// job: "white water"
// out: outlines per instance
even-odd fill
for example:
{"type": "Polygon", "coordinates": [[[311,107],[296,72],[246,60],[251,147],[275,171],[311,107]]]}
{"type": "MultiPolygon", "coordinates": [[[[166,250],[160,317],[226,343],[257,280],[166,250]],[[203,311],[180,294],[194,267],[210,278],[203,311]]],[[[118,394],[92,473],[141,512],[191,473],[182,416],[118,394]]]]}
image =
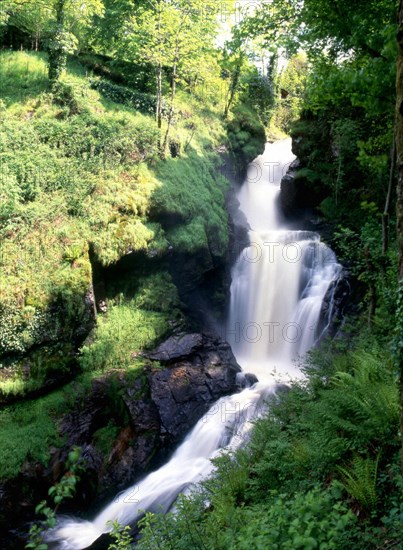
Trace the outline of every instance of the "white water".
{"type": "Polygon", "coordinates": [[[312,347],[320,336],[317,330],[323,299],[331,283],[339,276],[340,268],[333,253],[319,241],[319,236],[312,232],[289,230],[282,222],[277,203],[281,178],[294,158],[291,152],[291,140],[286,140],[267,146],[264,154],[257,159],[250,168],[247,179],[239,194],[240,205],[250,224],[250,247],[241,253],[232,273],[230,316],[227,328],[227,336],[236,357],[243,370],[255,374],[260,382],[232,396],[220,399],[198,423],[167,463],[134,486],[117,496],[92,522],[63,519],[54,531],[48,533],[47,541],[56,541],[59,549],[78,550],[86,548],[104,533],[111,531],[106,522],[118,520],[121,525],[132,524],[146,511],[167,511],[179,493],[191,484],[200,481],[210,474],[213,468],[210,460],[226,449],[236,449],[245,440],[255,418],[261,413],[268,395],[275,393],[277,382],[301,376],[294,360],[312,347]]]}

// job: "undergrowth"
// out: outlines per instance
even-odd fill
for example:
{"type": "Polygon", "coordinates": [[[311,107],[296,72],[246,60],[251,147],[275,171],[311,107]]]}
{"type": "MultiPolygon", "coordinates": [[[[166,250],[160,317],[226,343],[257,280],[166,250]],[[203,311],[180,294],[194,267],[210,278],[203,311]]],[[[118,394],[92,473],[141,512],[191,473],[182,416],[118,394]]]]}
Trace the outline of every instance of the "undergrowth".
{"type": "Polygon", "coordinates": [[[215,459],[215,474],[189,495],[180,497],[176,512],[167,514],[147,514],[141,522],[142,538],[138,548],[194,548],[207,550],[252,548],[329,549],[399,548],[402,543],[403,508],[401,501],[402,480],[398,466],[398,393],[393,365],[375,345],[374,349],[358,349],[353,353],[343,353],[334,361],[332,373],[312,361],[308,368],[308,379],[293,386],[269,405],[266,416],[257,422],[246,447],[232,454],[215,459]]]}

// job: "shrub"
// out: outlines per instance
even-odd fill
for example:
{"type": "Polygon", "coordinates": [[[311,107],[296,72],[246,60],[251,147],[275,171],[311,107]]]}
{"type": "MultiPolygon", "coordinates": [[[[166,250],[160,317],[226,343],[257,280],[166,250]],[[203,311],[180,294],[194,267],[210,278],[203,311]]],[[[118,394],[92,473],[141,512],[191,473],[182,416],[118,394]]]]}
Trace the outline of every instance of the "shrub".
{"type": "MultiPolygon", "coordinates": [[[[94,78],[90,80],[92,88],[98,91],[106,98],[113,102],[127,105],[145,114],[153,115],[155,114],[156,98],[153,94],[139,92],[121,85],[115,84],[108,81],[94,78]]],[[[163,116],[168,116],[169,108],[165,101],[162,105],[162,112],[163,116]]]]}
{"type": "Polygon", "coordinates": [[[236,162],[240,168],[245,169],[247,165],[259,155],[263,153],[266,140],[265,130],[256,113],[245,105],[240,104],[235,107],[233,111],[233,118],[228,124],[228,136],[233,154],[236,162]]]}
{"type": "Polygon", "coordinates": [[[56,104],[67,108],[70,116],[85,112],[88,108],[88,85],[81,83],[56,80],[52,86],[52,96],[53,100],[56,104]]]}
{"type": "Polygon", "coordinates": [[[210,512],[203,511],[203,503],[200,495],[195,494],[189,497],[180,497],[176,513],[170,513],[165,516],[149,514],[139,523],[142,527],[139,549],[151,550],[168,547],[179,550],[191,547],[198,550],[214,550],[254,548],[263,550],[268,549],[316,549],[331,550],[344,547],[343,542],[346,529],[354,525],[356,519],[353,513],[338,500],[335,490],[322,490],[317,488],[305,493],[298,493],[291,497],[279,495],[266,504],[249,507],[236,507],[229,505],[225,510],[216,508],[214,500],[211,504],[210,512]]]}

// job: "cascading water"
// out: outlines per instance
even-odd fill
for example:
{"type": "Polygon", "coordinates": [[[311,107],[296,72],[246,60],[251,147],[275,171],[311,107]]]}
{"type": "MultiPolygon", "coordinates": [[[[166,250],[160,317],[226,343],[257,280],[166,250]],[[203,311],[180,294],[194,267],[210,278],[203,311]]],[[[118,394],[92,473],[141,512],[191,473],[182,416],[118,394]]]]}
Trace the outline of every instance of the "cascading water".
{"type": "Polygon", "coordinates": [[[230,315],[227,336],[237,360],[244,370],[254,373],[260,381],[269,384],[276,380],[283,381],[302,376],[295,363],[296,358],[305,354],[319,338],[318,327],[323,300],[331,283],[340,275],[341,269],[333,252],[321,242],[318,235],[313,232],[290,230],[283,221],[278,206],[281,179],[296,156],[291,153],[291,140],[284,140],[267,146],[264,154],[256,159],[249,171],[248,180],[243,186],[238,196],[241,210],[245,213],[250,226],[249,237],[250,245],[241,253],[233,270],[232,277],[230,315]]]}
{"type": "MultiPolygon", "coordinates": [[[[294,362],[298,355],[303,355],[319,338],[318,329],[322,303],[331,283],[337,279],[341,270],[332,251],[319,241],[319,236],[311,232],[290,230],[283,224],[277,204],[281,178],[294,158],[291,152],[291,140],[285,140],[267,146],[264,154],[257,159],[250,168],[247,180],[239,194],[240,205],[251,227],[249,234],[250,246],[241,253],[232,272],[230,315],[226,331],[226,336],[243,371],[254,373],[260,382],[232,396],[220,399],[198,423],[166,464],[120,495],[91,522],[61,519],[57,528],[47,534],[47,541],[56,542],[59,549],[77,550],[86,548],[104,533],[110,531],[109,520],[116,521],[123,525],[132,524],[143,515],[145,510],[167,511],[179,493],[191,484],[200,481],[211,473],[213,467],[210,460],[226,449],[236,449],[245,440],[255,418],[260,414],[269,395],[275,392],[277,382],[302,376],[294,362]]],[[[331,319],[325,319],[322,325],[328,324],[331,319]]]]}

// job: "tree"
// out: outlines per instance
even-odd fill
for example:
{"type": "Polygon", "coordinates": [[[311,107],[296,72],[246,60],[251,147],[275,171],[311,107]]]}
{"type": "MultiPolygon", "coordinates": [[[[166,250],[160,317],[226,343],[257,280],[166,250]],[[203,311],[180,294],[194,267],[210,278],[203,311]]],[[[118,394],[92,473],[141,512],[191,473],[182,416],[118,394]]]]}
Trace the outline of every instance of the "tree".
{"type": "Polygon", "coordinates": [[[202,58],[211,50],[217,26],[216,15],[217,6],[206,11],[207,4],[200,0],[177,0],[172,2],[165,0],[154,0],[137,8],[124,28],[120,48],[120,55],[132,61],[151,63],[155,70],[156,108],[156,119],[158,128],[162,128],[162,110],[164,87],[163,79],[165,74],[169,74],[170,82],[170,91],[167,126],[164,137],[160,145],[161,155],[165,155],[174,113],[174,108],[177,82],[184,79],[197,71],[198,64],[202,63],[202,58]]]}
{"type": "Polygon", "coordinates": [[[77,44],[77,37],[74,32],[76,29],[88,26],[95,15],[101,16],[103,12],[103,7],[102,0],[86,0],[86,3],[79,0],[56,0],[52,6],[53,16],[51,37],[49,43],[49,78],[52,86],[59,79],[66,65],[68,54],[73,52],[77,44]]]}
{"type": "Polygon", "coordinates": [[[290,131],[291,126],[299,117],[303,103],[303,97],[305,90],[308,68],[306,54],[300,53],[291,57],[286,67],[281,72],[278,78],[278,85],[281,99],[279,101],[276,117],[276,125],[286,132],[290,131]]]}
{"type": "Polygon", "coordinates": [[[48,3],[44,0],[5,0],[0,9],[0,27],[11,23],[32,37],[33,48],[37,50],[39,46],[39,40],[43,37],[48,38],[49,70],[49,77],[52,86],[59,79],[66,65],[68,54],[74,51],[78,43],[78,35],[90,25],[95,16],[101,17],[104,10],[102,0],[52,0],[48,3]]]}
{"type": "Polygon", "coordinates": [[[396,161],[398,178],[397,183],[397,203],[396,207],[397,219],[397,228],[399,253],[398,274],[399,280],[397,318],[397,354],[400,377],[400,401],[401,409],[400,424],[401,446],[401,470],[403,475],[403,0],[400,0],[398,16],[398,29],[397,40],[398,46],[397,81],[396,120],[396,161]]]}
{"type": "Polygon", "coordinates": [[[247,62],[247,55],[246,51],[248,40],[244,40],[244,36],[235,29],[231,40],[227,42],[224,50],[222,62],[222,74],[225,79],[229,81],[226,89],[224,111],[224,116],[226,119],[233,103],[240,84],[241,74],[247,62]]]}
{"type": "Polygon", "coordinates": [[[30,36],[31,40],[31,46],[35,51],[39,51],[40,43],[46,36],[49,31],[50,15],[49,7],[44,3],[38,1],[32,2],[15,1],[13,2],[4,2],[2,8],[2,17],[0,14],[0,24],[14,26],[30,36]]]}

